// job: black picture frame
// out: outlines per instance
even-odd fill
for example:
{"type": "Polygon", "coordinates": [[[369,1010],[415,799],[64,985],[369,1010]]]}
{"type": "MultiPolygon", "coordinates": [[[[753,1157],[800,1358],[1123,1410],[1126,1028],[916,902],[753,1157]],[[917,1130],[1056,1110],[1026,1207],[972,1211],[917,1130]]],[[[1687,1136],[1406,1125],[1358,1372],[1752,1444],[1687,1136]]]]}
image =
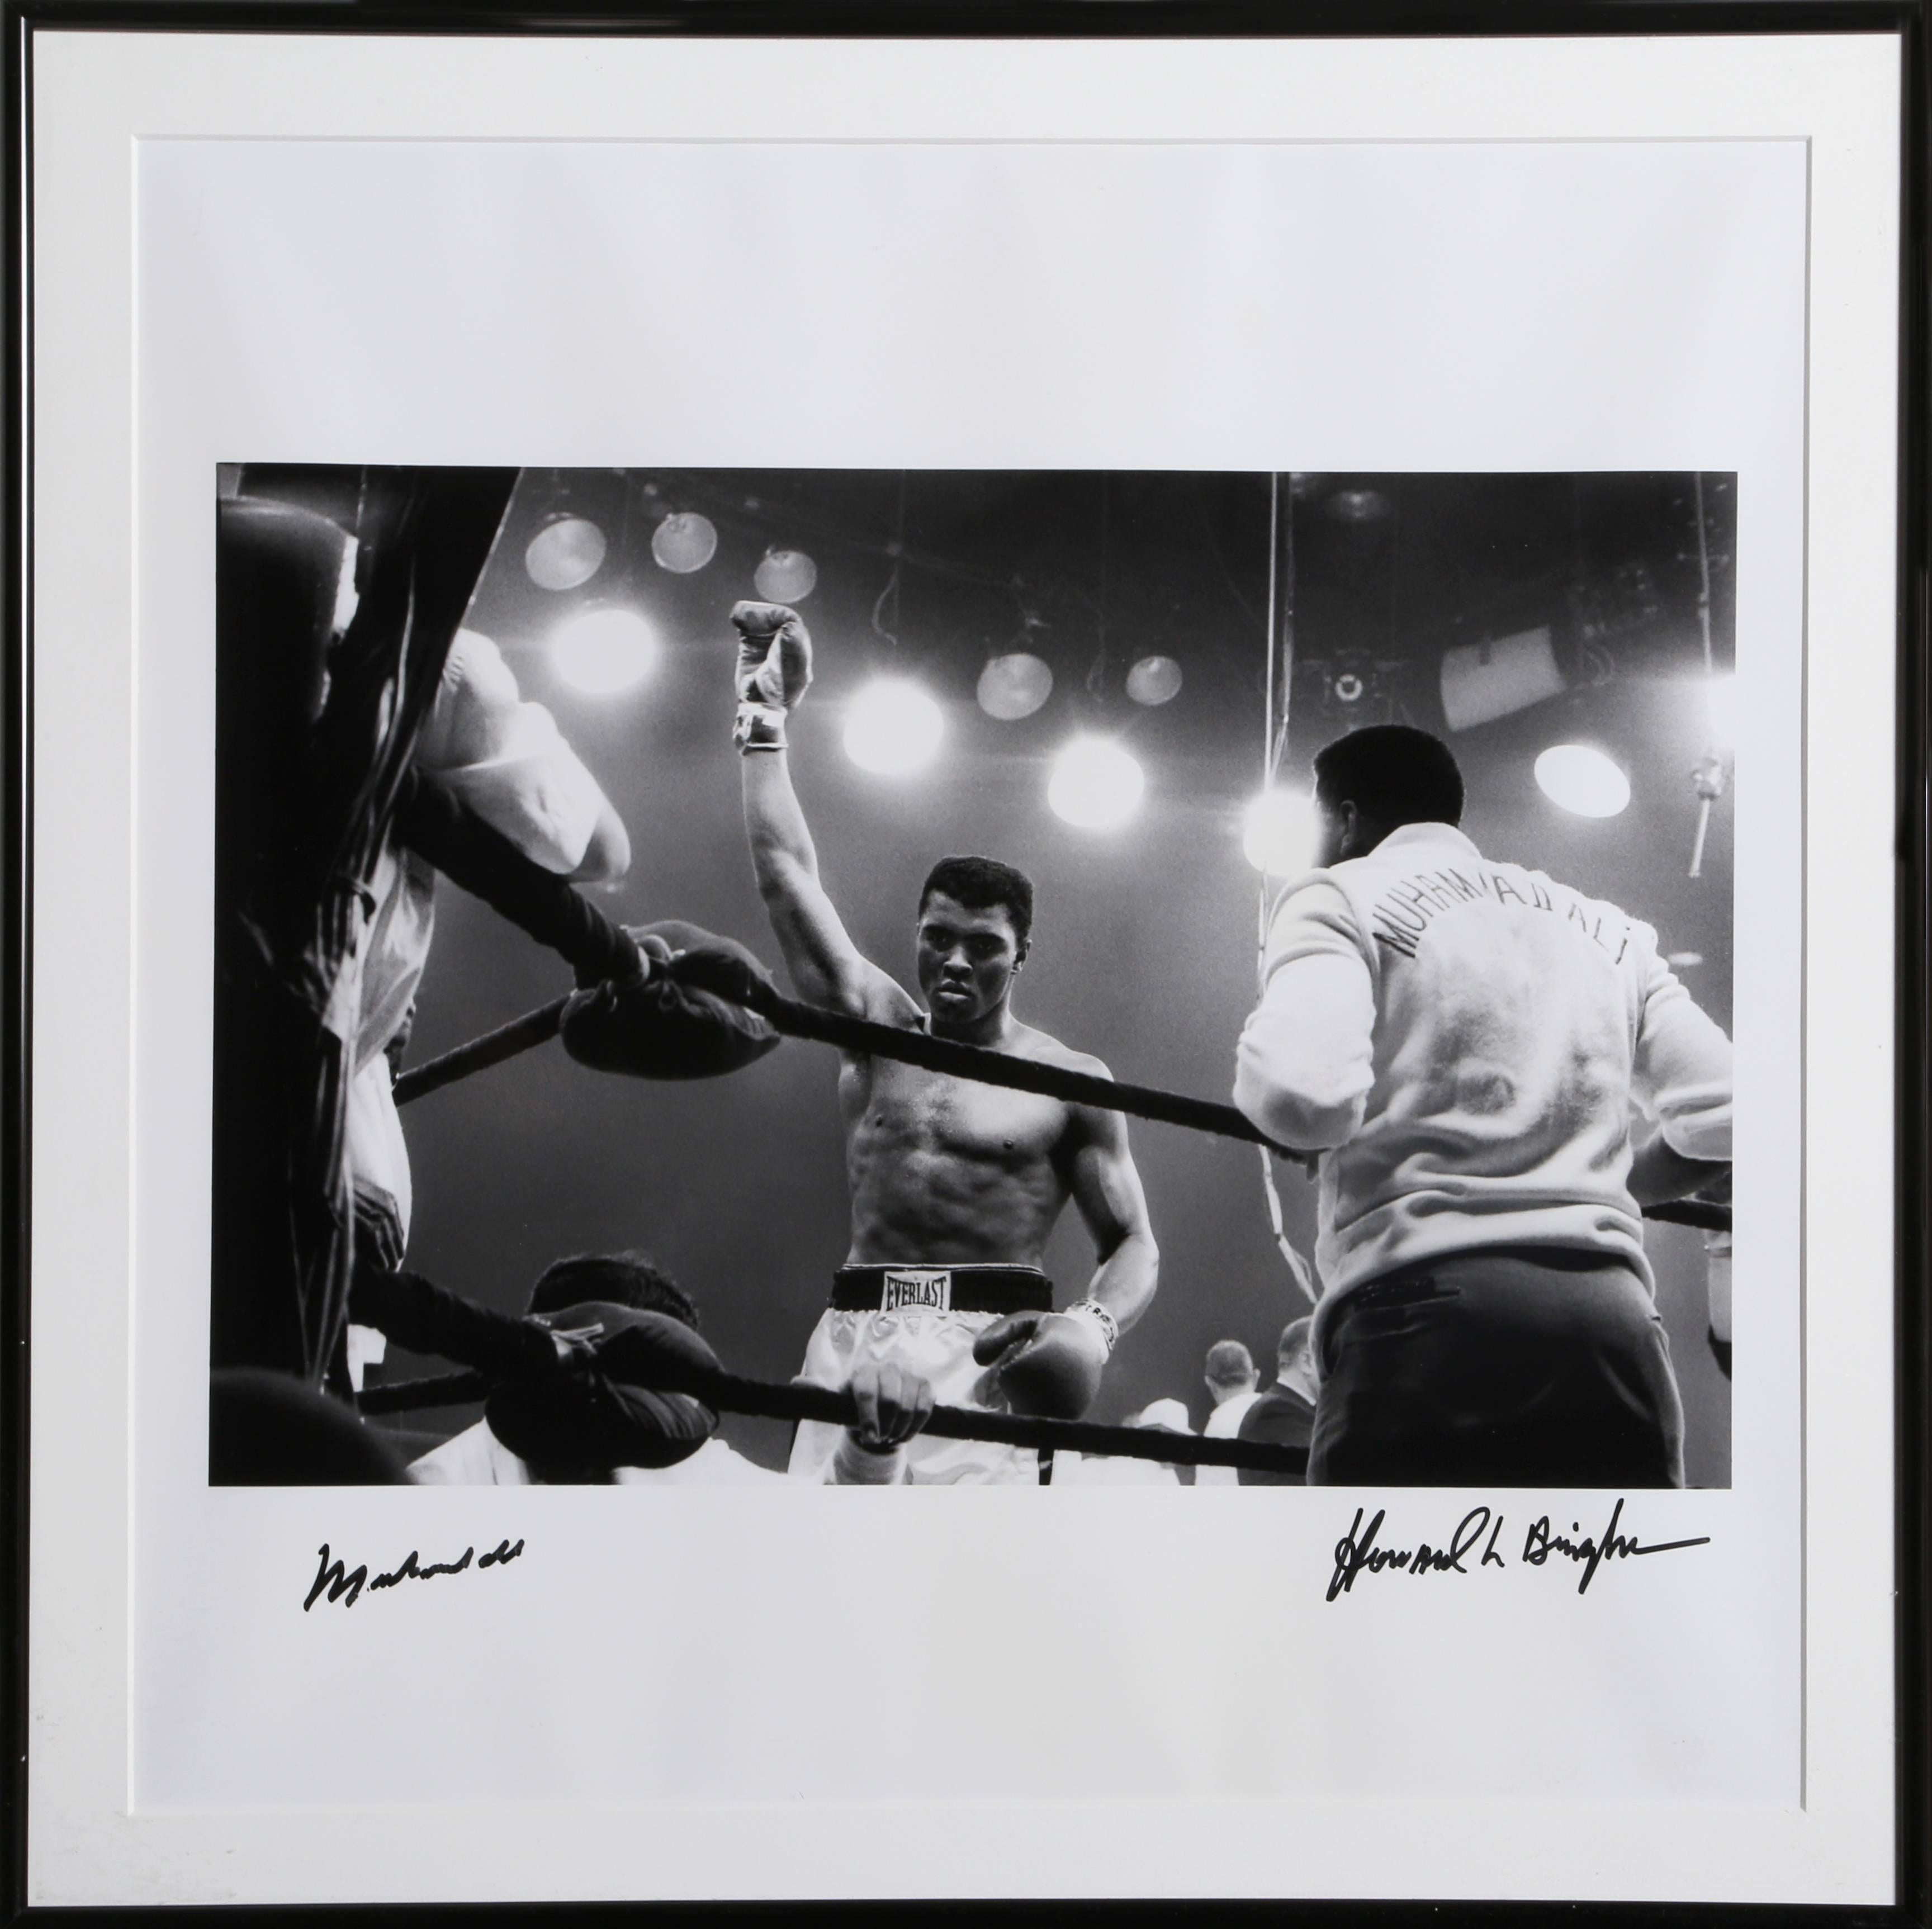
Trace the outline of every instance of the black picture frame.
{"type": "MultiPolygon", "coordinates": [[[[1597,1904],[1587,1897],[1528,1905],[1435,1902],[1187,1905],[1222,1919],[1286,1912],[1295,1920],[1369,1924],[1607,1917],[1646,1924],[1739,1920],[1932,1926],[1932,1554],[1927,1470],[1932,1464],[1932,1328],[1925,1300],[1932,1268],[1932,1188],[1926,1178],[1932,1091],[1932,767],[1928,767],[1928,722],[1932,721],[1932,490],[1928,490],[1928,134],[1932,134],[1932,69],[1924,0],[1551,0],[1528,18],[1492,1],[1316,0],[1289,8],[1212,0],[1042,0],[1034,4],[782,4],[782,0],[672,0],[646,10],[587,0],[566,14],[484,5],[262,4],[250,0],[8,0],[7,20],[7,466],[18,495],[0,537],[5,616],[0,710],[7,884],[0,921],[0,1236],[7,1282],[0,1300],[0,1424],[7,1472],[0,1485],[0,1598],[8,1744],[0,1767],[0,1899],[12,1916],[48,1913],[26,1906],[26,1815],[33,1749],[26,1692],[32,1201],[33,668],[32,254],[37,241],[32,164],[34,41],[46,32],[266,33],[324,35],[1084,38],[1554,36],[1898,33],[1903,43],[1898,691],[1898,1042],[1896,1240],[1898,1896],[1893,1909],[1597,1904]]],[[[1180,1904],[1058,1904],[1060,1913],[1169,1919],[1180,1904]]],[[[877,1919],[896,1904],[819,1905],[819,1914],[862,1906],[877,1919]]],[[[700,1911],[711,1920],[749,1915],[742,1906],[700,1911]]],[[[310,1920],[350,1914],[328,1906],[304,1910],[310,1920]]]]}

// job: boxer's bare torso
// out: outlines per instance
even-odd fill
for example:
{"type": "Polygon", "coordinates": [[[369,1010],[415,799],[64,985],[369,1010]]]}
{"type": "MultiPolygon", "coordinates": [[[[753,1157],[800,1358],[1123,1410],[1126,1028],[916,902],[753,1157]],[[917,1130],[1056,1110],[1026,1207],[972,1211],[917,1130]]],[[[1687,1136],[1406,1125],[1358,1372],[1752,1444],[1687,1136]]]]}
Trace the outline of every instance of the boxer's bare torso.
{"type": "MultiPolygon", "coordinates": [[[[1047,1241],[1072,1192],[1075,1158],[1090,1138],[1080,1109],[1042,1096],[976,1084],[891,1060],[847,1055],[839,1084],[851,1204],[850,1263],[1041,1264],[1047,1241]]],[[[1015,1022],[997,1049],[1088,1073],[1105,1073],[1098,1060],[1069,1049],[1045,1033],[1015,1022]]],[[[897,1021],[922,1027],[923,1018],[905,998],[908,1012],[897,1021]]]]}

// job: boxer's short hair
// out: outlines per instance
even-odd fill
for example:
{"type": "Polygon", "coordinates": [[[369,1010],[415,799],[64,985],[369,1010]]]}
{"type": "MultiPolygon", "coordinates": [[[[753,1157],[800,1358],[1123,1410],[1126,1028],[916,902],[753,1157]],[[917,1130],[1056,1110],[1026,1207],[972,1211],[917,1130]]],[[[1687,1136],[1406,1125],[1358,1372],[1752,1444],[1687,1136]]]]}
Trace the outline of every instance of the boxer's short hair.
{"type": "Polygon", "coordinates": [[[623,1306],[638,1311],[663,1313],[698,1330],[700,1324],[697,1306],[671,1278],[646,1256],[634,1250],[611,1254],[578,1255],[559,1259],[547,1268],[532,1288],[527,1310],[532,1315],[546,1316],[596,1301],[623,1306]]]}
{"type": "Polygon", "coordinates": [[[1363,813],[1394,826],[1425,821],[1459,824],[1466,797],[1461,772],[1452,752],[1438,737],[1411,726],[1390,724],[1365,726],[1328,744],[1313,761],[1317,797],[1330,807],[1352,802],[1363,813]]]}
{"type": "Polygon", "coordinates": [[[1034,909],[1034,888],[1030,880],[1017,868],[982,856],[947,856],[934,865],[922,886],[918,908],[922,916],[931,897],[936,892],[946,895],[964,908],[975,911],[1002,908],[1007,913],[1018,942],[1023,944],[1029,935],[1034,909]]]}

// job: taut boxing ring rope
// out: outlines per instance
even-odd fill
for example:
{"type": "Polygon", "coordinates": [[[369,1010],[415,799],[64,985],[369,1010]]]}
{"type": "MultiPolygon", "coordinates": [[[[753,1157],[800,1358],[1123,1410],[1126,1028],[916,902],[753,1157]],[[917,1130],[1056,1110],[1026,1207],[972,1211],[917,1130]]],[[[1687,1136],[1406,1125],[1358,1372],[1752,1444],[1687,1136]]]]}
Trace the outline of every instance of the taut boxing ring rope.
{"type": "MultiPolygon", "coordinates": [[[[1284,1159],[1310,1166],[1314,1156],[1277,1146],[1233,1106],[1087,1074],[826,1010],[784,998],[772,988],[746,1004],[784,1036],[830,1043],[844,1050],[890,1059],[934,1071],[1254,1144],[1284,1159]]],[[[568,996],[538,1008],[400,1076],[393,1089],[399,1106],[518,1055],[557,1036],[568,996]]],[[[1646,1218],[1716,1231],[1730,1230],[1730,1208],[1691,1200],[1642,1208],[1646,1218]]],[[[654,967],[677,976],[677,960],[654,967]]]]}
{"type": "MultiPolygon", "coordinates": [[[[358,1275],[354,1312],[358,1318],[381,1328],[410,1350],[436,1353],[470,1370],[366,1388],[358,1396],[358,1411],[370,1416],[484,1400],[496,1388],[556,1371],[551,1332],[536,1322],[478,1305],[411,1273],[358,1275]]],[[[1020,1415],[994,1410],[938,1406],[930,1414],[921,1432],[943,1437],[988,1441],[1023,1448],[1298,1475],[1306,1469],[1306,1450],[1148,1429],[1020,1415]]],[[[769,1384],[686,1363],[665,1369],[655,1390],[686,1393],[718,1411],[788,1420],[812,1420],[848,1427],[860,1423],[856,1404],[849,1391],[800,1383],[769,1384]]]]}
{"type": "MultiPolygon", "coordinates": [[[[817,1040],[849,1052],[895,1060],[931,1070],[1240,1140],[1269,1148],[1282,1157],[1310,1163],[1310,1156],[1276,1146],[1234,1107],[1105,1078],[828,1010],[786,998],[775,990],[742,1002],[786,1036],[817,1040]]],[[[393,1095],[400,1106],[556,1036],[568,998],[557,999],[401,1076],[396,1080],[393,1095]]],[[[677,977],[677,961],[653,967],[677,977]]]]}
{"type": "MultiPolygon", "coordinates": [[[[1214,1466],[1299,1476],[1306,1470],[1307,1450],[1144,1428],[1023,1416],[990,1409],[959,1408],[936,1405],[920,1430],[922,1435],[994,1442],[1046,1452],[1065,1451],[1099,1456],[1144,1459],[1173,1465],[1214,1466]]],[[[723,1372],[678,1376],[675,1387],[660,1390],[687,1392],[719,1411],[784,1420],[812,1420],[849,1428],[859,1424],[857,1405],[849,1392],[802,1383],[769,1384],[723,1372]]],[[[378,1414],[481,1401],[496,1384],[481,1372],[468,1371],[366,1388],[358,1399],[364,1414],[378,1414]]]]}

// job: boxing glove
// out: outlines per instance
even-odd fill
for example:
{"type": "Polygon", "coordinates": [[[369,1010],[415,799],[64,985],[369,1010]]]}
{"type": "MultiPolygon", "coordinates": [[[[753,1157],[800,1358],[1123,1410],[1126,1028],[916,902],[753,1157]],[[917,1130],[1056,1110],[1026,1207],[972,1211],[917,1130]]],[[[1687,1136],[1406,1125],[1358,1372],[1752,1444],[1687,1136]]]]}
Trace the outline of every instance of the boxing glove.
{"type": "Polygon", "coordinates": [[[739,701],[733,740],[741,752],[784,748],[786,718],[802,699],[812,678],[809,634],[796,613],[784,605],[742,601],[734,606],[730,617],[740,634],[734,682],[739,701]]]}
{"type": "Polygon", "coordinates": [[[496,1438],[549,1480],[580,1480],[625,1466],[662,1468],[690,1457],[717,1431],[719,1415],[701,1398],[701,1391],[720,1370],[715,1353],[694,1330],[671,1316],[590,1301],[548,1316],[545,1323],[553,1334],[580,1342],[578,1354],[560,1370],[499,1385],[489,1394],[485,1415],[496,1438]]]}
{"type": "Polygon", "coordinates": [[[560,1028],[570,1056],[596,1070],[651,1078],[687,1078],[716,1076],[741,1069],[776,1047],[779,1035],[767,1020],[747,1007],[777,996],[776,988],[752,953],[740,945],[680,921],[668,920],[643,928],[628,927],[644,976],[578,990],[565,1007],[560,1028]]]}
{"type": "Polygon", "coordinates": [[[1044,1418],[1076,1419],[1083,1417],[1098,1391],[1108,1354],[1108,1345],[1096,1323],[1084,1318],[1028,1312],[1012,1316],[990,1325],[976,1340],[973,1353],[976,1363],[994,1369],[995,1389],[1012,1412],[1044,1418]]]}

